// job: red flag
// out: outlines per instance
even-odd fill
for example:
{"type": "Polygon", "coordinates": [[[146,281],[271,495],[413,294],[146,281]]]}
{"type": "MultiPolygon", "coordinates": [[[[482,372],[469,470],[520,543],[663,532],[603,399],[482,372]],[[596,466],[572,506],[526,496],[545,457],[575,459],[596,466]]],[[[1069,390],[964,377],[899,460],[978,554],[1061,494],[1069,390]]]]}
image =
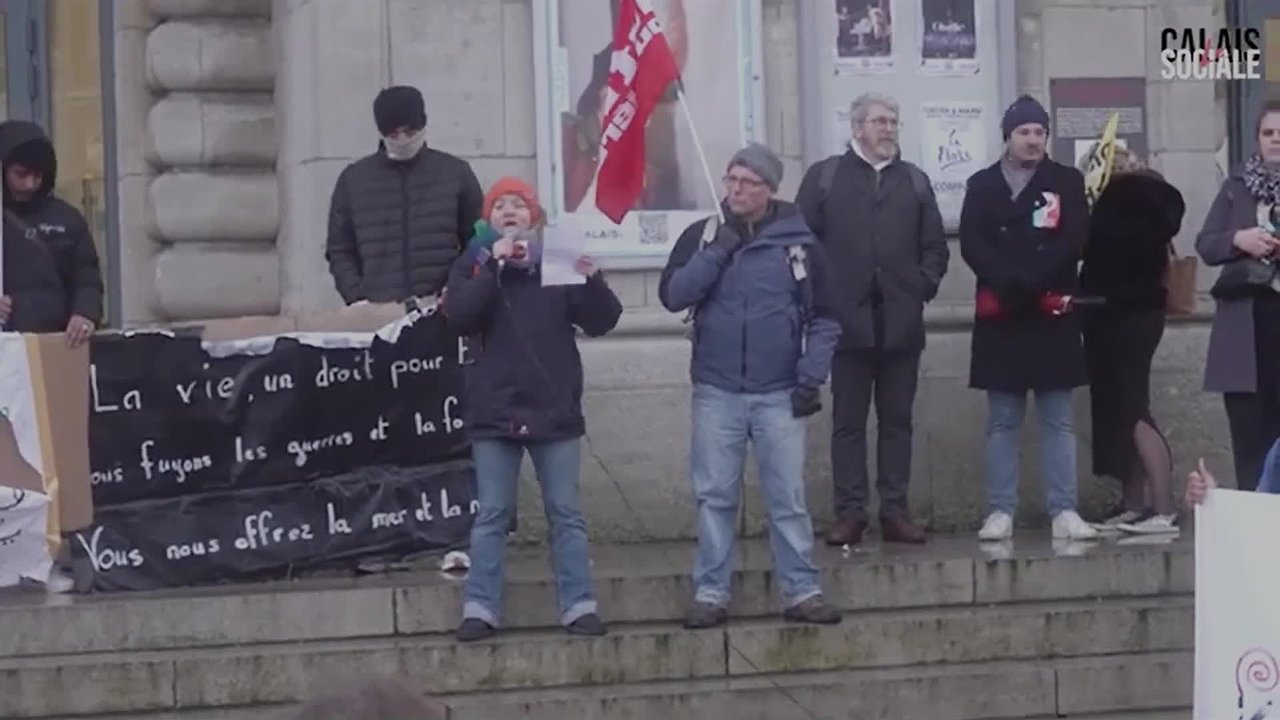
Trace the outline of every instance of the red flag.
{"type": "Polygon", "coordinates": [[[602,128],[600,163],[597,178],[596,207],[618,225],[635,204],[643,188],[645,165],[645,127],[653,109],[666,90],[679,76],[679,69],[649,0],[621,0],[614,34],[610,72],[602,128]]]}

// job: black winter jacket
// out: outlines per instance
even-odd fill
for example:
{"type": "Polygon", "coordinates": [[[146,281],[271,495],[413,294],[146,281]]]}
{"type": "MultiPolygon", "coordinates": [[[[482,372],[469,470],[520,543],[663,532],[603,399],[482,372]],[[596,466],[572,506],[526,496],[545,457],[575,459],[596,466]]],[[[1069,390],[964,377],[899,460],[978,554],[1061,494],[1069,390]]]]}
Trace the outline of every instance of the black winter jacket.
{"type": "MultiPolygon", "coordinates": [[[[45,333],[64,332],[72,315],[80,315],[98,325],[102,324],[104,291],[99,258],[87,222],[78,209],[52,194],[56,179],[56,159],[44,174],[42,184],[33,199],[25,203],[16,203],[5,193],[3,227],[3,294],[12,298],[12,312],[3,329],[16,332],[45,333]]],[[[25,121],[0,122],[0,156],[6,169],[9,155],[18,146],[31,142],[47,144],[50,158],[54,157],[51,141],[38,125],[25,121]]]]}
{"type": "Polygon", "coordinates": [[[970,386],[976,389],[1016,393],[1073,389],[1089,382],[1077,314],[1052,316],[1040,310],[1038,298],[1042,292],[1077,295],[1077,268],[1088,231],[1089,211],[1081,171],[1046,158],[1042,160],[1024,190],[1014,199],[999,160],[969,177],[960,220],[961,255],[976,276],[978,290],[995,290],[1008,313],[999,318],[976,318],[972,337],[970,386]],[[1057,206],[1056,222],[1047,220],[1054,202],[1057,206]]]}
{"type": "Polygon", "coordinates": [[[879,172],[850,149],[841,156],[825,199],[819,184],[825,160],[812,165],[802,179],[796,201],[813,231],[824,244],[831,262],[830,275],[839,279],[837,301],[842,318],[841,350],[879,348],[891,351],[920,351],[925,345],[924,306],[935,297],[947,269],[950,253],[939,208],[931,186],[924,197],[918,194],[911,173],[922,171],[897,158],[879,172]],[[883,338],[876,339],[876,305],[883,321],[883,338]]]}
{"type": "Polygon", "coordinates": [[[1173,239],[1179,232],[1186,208],[1184,199],[1177,189],[1161,178],[1139,173],[1126,173],[1112,178],[1092,209],[1088,239],[1084,251],[1080,274],[1081,290],[1084,295],[1106,297],[1106,308],[1118,310],[1152,310],[1165,308],[1166,298],[1164,278],[1173,239]]]}
{"type": "Polygon", "coordinates": [[[575,336],[575,325],[591,336],[603,336],[615,327],[622,313],[621,303],[599,272],[583,285],[542,287],[539,275],[507,266],[499,275],[496,262],[490,258],[477,264],[468,253],[456,261],[450,273],[445,313],[452,329],[477,341],[472,346],[473,363],[467,366],[467,395],[464,412],[471,438],[503,438],[534,442],[564,440],[581,436],[586,431],[581,402],[583,391],[583,368],[575,336]]]}
{"type": "Polygon", "coordinates": [[[338,292],[347,304],[362,300],[374,302],[398,302],[410,297],[437,294],[444,286],[452,263],[459,255],[482,211],[483,193],[474,172],[465,160],[425,146],[413,160],[402,162],[389,159],[382,150],[348,165],[338,177],[331,199],[326,256],[338,292]]]}

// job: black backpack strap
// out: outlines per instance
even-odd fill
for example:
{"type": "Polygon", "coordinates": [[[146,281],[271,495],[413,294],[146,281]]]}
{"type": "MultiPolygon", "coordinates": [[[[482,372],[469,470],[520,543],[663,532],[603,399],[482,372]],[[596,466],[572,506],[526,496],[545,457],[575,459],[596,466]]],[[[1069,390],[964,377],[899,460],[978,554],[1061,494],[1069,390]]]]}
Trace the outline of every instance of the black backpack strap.
{"type": "Polygon", "coordinates": [[[825,159],[821,168],[819,178],[819,187],[821,202],[825,203],[833,184],[835,175],[840,157],[839,155],[832,155],[825,159]]]}

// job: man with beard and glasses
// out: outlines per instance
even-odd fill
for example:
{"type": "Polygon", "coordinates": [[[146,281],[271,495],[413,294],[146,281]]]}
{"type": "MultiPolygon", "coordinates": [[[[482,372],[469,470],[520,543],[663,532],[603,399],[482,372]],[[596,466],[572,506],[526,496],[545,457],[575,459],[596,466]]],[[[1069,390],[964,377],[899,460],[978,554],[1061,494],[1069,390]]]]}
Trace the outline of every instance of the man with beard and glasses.
{"type": "Polygon", "coordinates": [[[382,91],[373,102],[373,113],[380,139],[378,151],[347,166],[339,176],[331,198],[326,256],[337,290],[346,304],[398,302],[439,294],[445,285],[451,265],[459,257],[481,213],[484,193],[469,163],[457,157],[426,146],[427,119],[423,95],[413,86],[393,86],[382,91]]]}
{"type": "Polygon", "coordinates": [[[844,279],[836,293],[844,327],[832,366],[833,424],[831,450],[836,521],[827,538],[828,545],[859,544],[867,528],[868,475],[867,460],[867,419],[873,397],[878,421],[877,464],[880,528],[884,541],[919,544],[926,541],[925,530],[911,521],[907,502],[912,460],[913,414],[921,355],[925,347],[924,306],[936,296],[950,258],[939,208],[928,177],[920,168],[900,158],[898,104],[890,97],[868,92],[851,103],[851,138],[847,151],[814,164],[804,176],[796,201],[810,226],[826,248],[835,276],[844,279]]]}

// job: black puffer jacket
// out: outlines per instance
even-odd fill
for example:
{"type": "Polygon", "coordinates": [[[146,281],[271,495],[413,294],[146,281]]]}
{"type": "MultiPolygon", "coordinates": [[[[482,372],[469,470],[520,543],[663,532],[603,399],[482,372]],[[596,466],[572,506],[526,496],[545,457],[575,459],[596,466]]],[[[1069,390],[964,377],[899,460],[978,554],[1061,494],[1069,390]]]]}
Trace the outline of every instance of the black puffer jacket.
{"type": "Polygon", "coordinates": [[[347,304],[358,301],[389,302],[438,293],[445,285],[449,269],[472,232],[472,225],[480,216],[484,195],[470,164],[455,156],[425,147],[414,160],[403,162],[390,160],[382,150],[347,166],[338,178],[331,199],[326,256],[339,293],[347,304]]]}
{"type": "Polygon", "coordinates": [[[103,286],[98,255],[86,221],[78,209],[52,194],[56,179],[57,164],[52,144],[43,130],[35,123],[14,120],[0,123],[0,157],[6,170],[13,150],[27,143],[44,143],[50,167],[44,168],[43,181],[35,196],[27,202],[15,202],[5,191],[3,229],[3,293],[12,299],[12,313],[4,328],[13,332],[52,333],[64,331],[73,313],[101,326],[103,311],[103,286]]]}

